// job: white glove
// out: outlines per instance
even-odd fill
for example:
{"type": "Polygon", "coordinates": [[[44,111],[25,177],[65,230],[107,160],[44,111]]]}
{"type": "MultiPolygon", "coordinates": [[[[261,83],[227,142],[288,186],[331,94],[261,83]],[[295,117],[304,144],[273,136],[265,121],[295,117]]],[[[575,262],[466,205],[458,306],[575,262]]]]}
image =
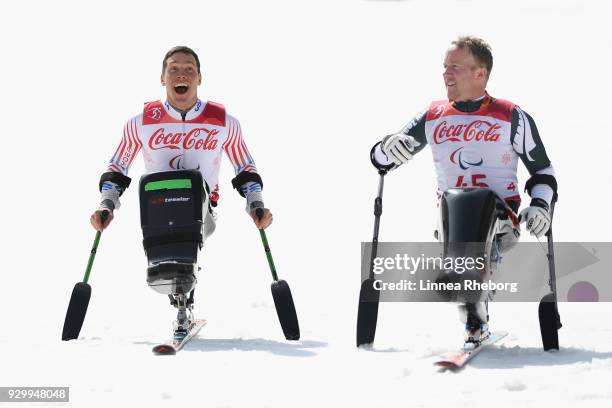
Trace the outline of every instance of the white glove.
{"type": "Polygon", "coordinates": [[[381,150],[395,165],[399,166],[406,163],[413,158],[413,153],[416,147],[420,146],[420,143],[413,137],[400,132],[400,133],[387,136],[381,141],[381,150]]]}
{"type": "Polygon", "coordinates": [[[526,229],[537,238],[541,238],[548,230],[551,224],[551,221],[547,203],[540,199],[532,199],[530,206],[522,210],[519,215],[520,222],[526,222],[526,229]]]}

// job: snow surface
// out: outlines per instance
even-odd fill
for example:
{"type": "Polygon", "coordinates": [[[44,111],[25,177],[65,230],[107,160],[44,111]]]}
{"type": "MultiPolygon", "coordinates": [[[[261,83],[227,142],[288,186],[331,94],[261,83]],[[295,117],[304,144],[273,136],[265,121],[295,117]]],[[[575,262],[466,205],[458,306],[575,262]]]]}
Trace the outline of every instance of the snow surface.
{"type": "MultiPolygon", "coordinates": [[[[361,242],[371,239],[372,205],[378,177],[366,158],[373,142],[398,129],[431,100],[445,97],[441,77],[443,52],[457,34],[470,33],[484,37],[493,47],[495,62],[489,86],[490,94],[515,101],[535,118],[557,172],[561,197],[556,213],[555,237],[560,241],[607,241],[610,224],[598,208],[609,199],[609,75],[612,34],[608,1],[330,1],[284,2],[227,0],[167,2],[14,2],[4,5],[0,18],[3,131],[2,274],[0,353],[0,386],[70,386],[70,403],[48,403],[53,407],[174,406],[190,403],[208,407],[404,407],[554,406],[605,407],[612,401],[612,306],[608,304],[560,304],[562,350],[554,354],[541,351],[536,303],[498,303],[491,306],[492,326],[512,333],[497,347],[484,351],[461,373],[439,372],[431,365],[438,354],[456,348],[463,335],[453,306],[441,304],[381,304],[377,336],[373,350],[354,348],[361,242]],[[269,288],[271,279],[257,233],[244,213],[244,201],[230,190],[231,167],[223,164],[220,220],[214,236],[206,243],[196,298],[196,313],[210,322],[177,357],[152,357],[151,345],[168,337],[173,311],[165,298],[146,287],[136,188],[128,191],[112,227],[103,235],[91,279],[93,294],[80,341],[60,342],[60,332],[72,286],[82,277],[94,233],[87,222],[98,201],[97,179],[118,142],[124,121],[139,110],[143,101],[164,97],[158,78],[163,54],[176,44],[188,44],[200,53],[205,79],[199,95],[223,102],[241,121],[247,143],[266,182],[265,199],[276,219],[268,234],[279,273],[291,285],[302,328],[301,342],[285,342],[277,321],[269,288]]],[[[428,150],[387,179],[381,241],[430,241],[435,219],[433,164],[428,150]]],[[[136,180],[143,171],[140,157],[130,172],[136,180]]]]}

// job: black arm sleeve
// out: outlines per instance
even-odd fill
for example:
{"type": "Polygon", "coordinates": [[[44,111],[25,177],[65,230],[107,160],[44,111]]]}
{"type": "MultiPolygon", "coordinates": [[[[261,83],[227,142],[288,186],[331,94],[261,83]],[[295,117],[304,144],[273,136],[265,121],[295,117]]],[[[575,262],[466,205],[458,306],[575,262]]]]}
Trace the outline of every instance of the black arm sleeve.
{"type": "Polygon", "coordinates": [[[551,162],[548,157],[533,118],[528,114],[517,107],[512,110],[511,133],[511,142],[514,150],[519,156],[531,175],[533,175],[538,171],[550,166],[551,162]]]}
{"type": "Polygon", "coordinates": [[[128,188],[131,182],[131,178],[126,176],[121,173],[117,172],[106,172],[102,174],[99,183],[99,191],[102,191],[104,183],[107,181],[117,184],[120,188],[119,187],[120,195],[123,195],[124,190],[128,188]]]}
{"type": "Polygon", "coordinates": [[[415,154],[422,150],[427,144],[427,140],[425,132],[425,125],[427,113],[428,109],[425,109],[411,120],[402,130],[403,133],[411,136],[415,138],[415,140],[419,142],[420,146],[416,147],[413,153],[415,154]]]}

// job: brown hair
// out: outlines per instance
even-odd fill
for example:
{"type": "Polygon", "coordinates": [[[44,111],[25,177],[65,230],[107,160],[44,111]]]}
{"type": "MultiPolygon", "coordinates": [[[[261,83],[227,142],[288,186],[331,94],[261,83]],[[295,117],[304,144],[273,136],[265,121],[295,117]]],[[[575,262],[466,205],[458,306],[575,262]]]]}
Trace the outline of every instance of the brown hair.
{"type": "Polygon", "coordinates": [[[454,40],[451,44],[461,49],[468,49],[469,51],[474,57],[476,61],[487,69],[487,80],[492,70],[493,62],[493,58],[490,45],[480,38],[472,36],[461,36],[454,40]]]}
{"type": "Polygon", "coordinates": [[[167,64],[167,60],[174,54],[179,52],[191,55],[195,58],[197,67],[198,73],[200,73],[200,62],[197,54],[190,48],[186,46],[175,46],[168,51],[164,57],[163,62],[162,69],[162,73],[164,72],[167,64]]]}

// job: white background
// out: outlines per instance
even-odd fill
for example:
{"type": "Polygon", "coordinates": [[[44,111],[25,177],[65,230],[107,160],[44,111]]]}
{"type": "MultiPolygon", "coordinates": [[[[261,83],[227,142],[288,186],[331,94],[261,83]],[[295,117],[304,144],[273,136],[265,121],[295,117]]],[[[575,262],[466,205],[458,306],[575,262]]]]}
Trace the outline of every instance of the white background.
{"type": "MultiPolygon", "coordinates": [[[[376,352],[355,351],[354,339],[359,280],[360,242],[372,238],[372,204],[379,178],[368,159],[369,148],[383,136],[399,129],[432,100],[444,98],[442,62],[445,49],[458,34],[483,36],[493,47],[494,65],[488,90],[491,95],[514,101],[534,117],[558,176],[560,199],[555,218],[555,238],[560,241],[607,241],[610,223],[607,214],[610,142],[608,121],[612,40],[608,2],[584,1],[240,1],[211,1],[91,3],[26,1],[4,5],[0,14],[2,99],[2,277],[0,301],[0,385],[71,386],[71,406],[102,406],[127,400],[169,405],[196,399],[214,406],[305,406],[335,404],[362,406],[453,403],[477,406],[494,397],[497,403],[530,405],[548,399],[602,407],[612,396],[600,383],[612,368],[610,305],[562,305],[564,351],[553,356],[540,351],[535,304],[498,304],[492,310],[492,326],[512,331],[508,342],[457,377],[436,373],[430,366],[436,354],[460,344],[462,331],[454,310],[446,305],[412,304],[381,305],[376,352]],[[60,343],[60,332],[72,285],[82,278],[94,233],[87,220],[99,202],[98,180],[120,139],[123,122],[141,110],[143,102],[165,97],[159,78],[163,54],[174,45],[188,45],[199,53],[204,77],[199,96],[220,102],[241,121],[245,139],[265,182],[264,199],[276,218],[268,233],[279,274],[290,283],[299,314],[303,341],[293,345],[282,340],[269,290],[270,277],[257,232],[244,211],[244,200],[231,190],[232,167],[225,160],[220,178],[221,194],[217,231],[204,248],[195,311],[210,322],[190,348],[174,359],[153,359],[149,346],[168,335],[173,312],[165,298],[146,287],[136,188],[129,189],[110,229],[104,232],[90,282],[94,291],[80,342],[60,343]]],[[[436,218],[434,170],[428,148],[409,165],[386,177],[381,241],[431,241],[436,218]]],[[[136,186],[144,167],[138,157],[130,172],[136,186]]],[[[528,174],[521,165],[521,185],[528,174]]]]}

